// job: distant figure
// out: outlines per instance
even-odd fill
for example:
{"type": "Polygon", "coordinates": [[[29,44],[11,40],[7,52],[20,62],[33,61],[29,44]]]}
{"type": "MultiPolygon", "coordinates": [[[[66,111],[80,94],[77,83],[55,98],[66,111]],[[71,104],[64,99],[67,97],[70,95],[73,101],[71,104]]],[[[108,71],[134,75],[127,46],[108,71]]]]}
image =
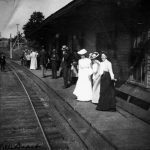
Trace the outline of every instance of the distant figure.
{"type": "Polygon", "coordinates": [[[74,84],[77,82],[78,76],[78,68],[77,70],[78,63],[74,58],[73,61],[71,65],[71,83],[74,84]]]}
{"type": "Polygon", "coordinates": [[[26,61],[26,65],[29,69],[30,65],[30,61],[31,57],[30,59],[30,53],[28,49],[25,53],[26,61]]]}
{"type": "Polygon", "coordinates": [[[72,57],[71,53],[69,49],[66,45],[63,45],[62,47],[63,55],[61,65],[63,78],[64,80],[64,87],[62,88],[68,88],[71,83],[71,69],[72,57]]]}
{"type": "Polygon", "coordinates": [[[55,79],[57,78],[57,73],[58,59],[58,55],[55,48],[54,50],[53,48],[52,53],[50,58],[51,64],[52,74],[52,78],[55,79]]]}
{"type": "Polygon", "coordinates": [[[78,76],[78,63],[79,57],[77,53],[75,52],[74,51],[73,56],[71,67],[71,83],[74,84],[77,82],[78,76]]]}
{"type": "Polygon", "coordinates": [[[4,54],[1,54],[0,59],[1,71],[5,71],[6,59],[5,61],[6,58],[4,54]]]}
{"type": "Polygon", "coordinates": [[[76,86],[73,93],[77,98],[78,101],[91,101],[92,99],[92,89],[91,76],[93,72],[92,71],[91,65],[91,61],[88,57],[87,59],[85,55],[87,52],[84,48],[77,53],[81,56],[81,60],[80,58],[78,63],[79,67],[78,74],[78,79],[76,85],[76,86]]]}
{"type": "Polygon", "coordinates": [[[33,50],[30,55],[31,60],[30,65],[30,69],[32,70],[36,70],[37,68],[37,59],[38,53],[33,50]]]}
{"type": "Polygon", "coordinates": [[[47,61],[48,57],[47,59],[47,54],[44,48],[44,46],[42,46],[42,49],[39,54],[39,61],[42,72],[42,76],[44,79],[45,75],[46,67],[47,61]]]}
{"type": "Polygon", "coordinates": [[[25,51],[23,51],[20,58],[21,64],[23,67],[25,64],[25,51]]]}

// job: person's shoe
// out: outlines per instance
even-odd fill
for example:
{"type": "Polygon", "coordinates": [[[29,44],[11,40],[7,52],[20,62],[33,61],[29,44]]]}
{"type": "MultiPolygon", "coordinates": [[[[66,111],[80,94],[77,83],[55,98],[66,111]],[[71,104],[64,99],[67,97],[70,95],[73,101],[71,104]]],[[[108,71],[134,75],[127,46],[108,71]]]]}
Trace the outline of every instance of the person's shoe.
{"type": "Polygon", "coordinates": [[[92,103],[92,104],[97,105],[97,103],[93,102],[92,103]]]}
{"type": "Polygon", "coordinates": [[[69,87],[68,84],[67,86],[63,86],[63,89],[65,89],[69,87]]]}
{"type": "Polygon", "coordinates": [[[113,112],[116,112],[116,108],[112,108],[107,111],[113,112]]]}
{"type": "Polygon", "coordinates": [[[105,109],[97,107],[96,106],[96,110],[101,111],[109,111],[109,109],[105,109]]]}

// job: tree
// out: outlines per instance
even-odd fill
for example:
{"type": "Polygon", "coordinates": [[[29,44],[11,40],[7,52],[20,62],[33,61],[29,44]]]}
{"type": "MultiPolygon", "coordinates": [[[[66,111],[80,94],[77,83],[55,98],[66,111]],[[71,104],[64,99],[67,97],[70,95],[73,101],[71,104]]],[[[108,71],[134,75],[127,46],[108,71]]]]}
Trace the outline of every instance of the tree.
{"type": "Polygon", "coordinates": [[[27,40],[34,40],[37,38],[32,36],[31,37],[31,32],[32,32],[38,28],[41,24],[44,19],[44,16],[42,12],[35,12],[37,11],[33,12],[33,13],[30,17],[29,21],[23,26],[24,33],[27,40]]]}
{"type": "Polygon", "coordinates": [[[20,43],[25,43],[25,39],[22,33],[19,32],[18,35],[16,35],[13,39],[12,37],[12,42],[15,43],[17,39],[18,41],[18,38],[20,43]]]}

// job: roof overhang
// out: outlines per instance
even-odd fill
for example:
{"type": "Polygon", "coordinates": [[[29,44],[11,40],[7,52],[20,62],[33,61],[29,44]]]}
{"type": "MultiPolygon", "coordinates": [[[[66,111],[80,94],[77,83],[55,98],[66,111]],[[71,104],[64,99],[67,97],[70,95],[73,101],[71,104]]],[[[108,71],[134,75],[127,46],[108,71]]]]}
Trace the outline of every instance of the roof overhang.
{"type": "Polygon", "coordinates": [[[39,27],[40,28],[38,28],[31,33],[30,35],[33,35],[38,33],[42,30],[49,30],[51,27],[51,30],[53,30],[53,26],[57,24],[59,18],[65,17],[66,16],[70,16],[74,10],[78,8],[87,2],[108,4],[109,3],[114,3],[120,7],[125,7],[124,4],[128,4],[127,3],[133,6],[134,5],[140,1],[142,0],[123,0],[125,1],[119,0],[74,0],[72,1],[68,4],[56,12],[45,19],[39,27]]]}

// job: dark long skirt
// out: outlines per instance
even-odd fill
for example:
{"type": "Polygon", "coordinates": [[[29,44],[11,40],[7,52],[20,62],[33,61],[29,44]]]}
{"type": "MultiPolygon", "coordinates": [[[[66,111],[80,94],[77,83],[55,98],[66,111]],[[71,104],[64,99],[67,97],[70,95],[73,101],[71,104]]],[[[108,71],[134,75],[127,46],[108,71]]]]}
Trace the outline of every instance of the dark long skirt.
{"type": "Polygon", "coordinates": [[[56,79],[57,77],[57,62],[56,61],[52,61],[52,65],[51,63],[52,67],[51,65],[52,69],[52,78],[56,79]]]}
{"type": "Polygon", "coordinates": [[[116,109],[115,91],[114,85],[114,81],[111,80],[109,72],[104,72],[104,73],[101,78],[100,96],[98,104],[96,108],[96,110],[105,111],[115,111],[116,109]]]}

